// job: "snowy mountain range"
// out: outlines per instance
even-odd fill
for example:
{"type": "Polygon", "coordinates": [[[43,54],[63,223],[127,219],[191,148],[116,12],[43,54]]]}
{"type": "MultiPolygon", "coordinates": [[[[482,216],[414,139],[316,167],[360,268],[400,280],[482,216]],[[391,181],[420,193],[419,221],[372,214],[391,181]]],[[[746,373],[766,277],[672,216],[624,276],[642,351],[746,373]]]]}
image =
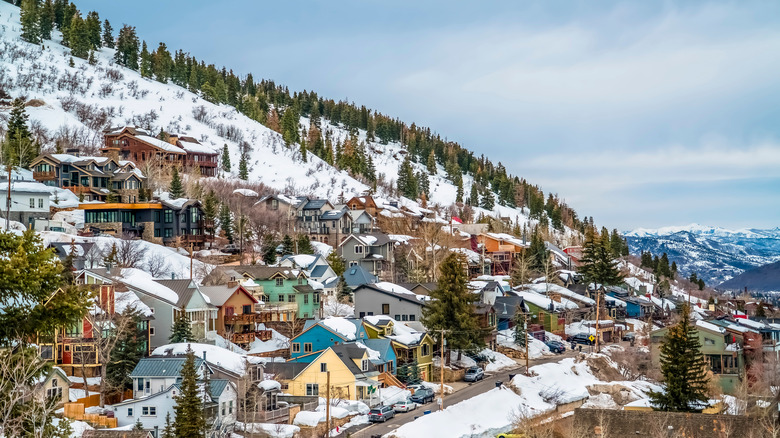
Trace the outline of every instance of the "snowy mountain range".
{"type": "Polygon", "coordinates": [[[690,224],[685,226],[674,226],[655,229],[640,228],[623,234],[628,242],[631,253],[638,254],[642,251],[651,251],[655,256],[666,252],[670,260],[676,262],[682,275],[688,277],[693,271],[710,286],[716,286],[748,270],[771,263],[780,261],[780,227],[772,229],[743,229],[733,230],[717,227],[690,224]]]}
{"type": "MultiPolygon", "coordinates": [[[[312,154],[304,161],[297,146],[288,147],[280,134],[238,112],[231,106],[212,103],[180,86],[144,78],[137,72],[114,64],[114,49],[102,48],[96,52],[94,65],[84,60],[72,57],[69,49],[60,44],[61,34],[55,30],[42,47],[22,41],[20,37],[19,8],[0,1],[0,89],[12,97],[21,96],[36,103],[27,107],[34,136],[46,146],[52,147],[54,137],[66,135],[82,144],[97,148],[102,144],[102,130],[108,126],[136,125],[151,132],[165,131],[189,136],[218,151],[227,144],[232,163],[239,163],[241,143],[249,145],[249,181],[262,183],[285,194],[315,196],[334,200],[342,194],[347,197],[365,192],[369,187],[349,175],[346,171],[337,169],[312,154]]],[[[396,180],[405,151],[398,142],[386,144],[366,140],[366,131],[359,131],[358,138],[365,142],[378,176],[388,181],[396,180]]],[[[430,192],[427,203],[448,206],[455,202],[457,188],[446,176],[445,170],[438,164],[438,173],[430,177],[430,192]]],[[[474,208],[475,217],[482,214],[508,218],[530,227],[538,222],[529,218],[527,209],[506,207],[497,203],[492,211],[474,208]]],[[[334,141],[347,138],[350,132],[338,126],[324,124],[322,131],[330,131],[334,141]]],[[[568,244],[567,240],[577,233],[567,228],[565,233],[555,233],[559,244],[568,244]]],[[[402,198],[397,203],[413,210],[420,208],[418,201],[402,198]]],[[[463,190],[468,194],[473,183],[471,175],[463,175],[463,190]]],[[[380,187],[375,197],[392,197],[380,187]]],[[[425,165],[412,162],[415,171],[425,171],[425,165]]],[[[0,125],[8,109],[0,107],[0,125]]],[[[301,117],[301,127],[308,128],[309,120],[301,117]]],[[[234,164],[231,177],[237,178],[238,167],[234,164]]]]}

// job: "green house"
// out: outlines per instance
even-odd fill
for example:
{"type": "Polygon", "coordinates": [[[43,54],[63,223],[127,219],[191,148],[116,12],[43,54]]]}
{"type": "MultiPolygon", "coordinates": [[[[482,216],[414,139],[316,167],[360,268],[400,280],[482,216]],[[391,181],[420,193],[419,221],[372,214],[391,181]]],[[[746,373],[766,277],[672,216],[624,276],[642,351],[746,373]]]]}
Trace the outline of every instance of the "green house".
{"type": "Polygon", "coordinates": [[[319,292],[311,287],[305,274],[302,270],[283,267],[251,266],[241,266],[233,268],[246,279],[254,281],[259,287],[262,293],[261,298],[264,303],[265,308],[293,312],[297,318],[306,319],[321,317],[322,306],[319,292]]]}
{"type": "Polygon", "coordinates": [[[528,290],[516,292],[517,296],[522,298],[529,312],[528,324],[538,324],[543,326],[545,330],[552,333],[561,334],[565,331],[565,320],[559,312],[567,310],[577,310],[579,307],[571,301],[563,299],[560,302],[535,292],[528,290]]]}
{"type": "MultiPolygon", "coordinates": [[[[715,323],[703,321],[697,321],[696,328],[701,346],[701,351],[704,356],[723,391],[728,394],[733,393],[745,375],[744,338],[715,323]]],[[[651,346],[651,354],[653,365],[660,368],[660,348],[670,327],[666,327],[652,332],[650,336],[651,346]]]]}

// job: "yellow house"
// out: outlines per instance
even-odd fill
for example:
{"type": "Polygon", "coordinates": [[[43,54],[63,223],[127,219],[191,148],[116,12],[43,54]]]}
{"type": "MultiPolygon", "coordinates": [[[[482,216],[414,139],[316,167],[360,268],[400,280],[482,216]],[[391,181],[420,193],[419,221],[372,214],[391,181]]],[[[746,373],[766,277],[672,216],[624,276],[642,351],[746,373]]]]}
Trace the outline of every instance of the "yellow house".
{"type": "Polygon", "coordinates": [[[282,390],[295,396],[313,396],[326,397],[328,374],[330,381],[330,397],[335,398],[363,401],[370,406],[378,405],[380,381],[374,379],[380,374],[371,362],[367,350],[354,344],[339,344],[330,347],[323,351],[315,360],[308,364],[292,363],[276,365],[272,364],[266,372],[274,373],[276,379],[282,381],[282,390]],[[279,371],[285,367],[296,371],[290,372],[274,372],[278,367],[279,371]]]}
{"type": "Polygon", "coordinates": [[[68,377],[62,369],[58,367],[53,367],[49,372],[38,379],[33,390],[33,395],[37,401],[41,402],[46,401],[51,401],[56,406],[61,406],[65,403],[69,402],[69,388],[70,382],[68,377]]]}
{"type": "Polygon", "coordinates": [[[397,358],[397,366],[409,363],[416,362],[421,380],[429,381],[432,376],[433,354],[434,341],[425,331],[424,327],[418,322],[399,322],[386,315],[374,315],[364,317],[364,326],[370,339],[385,338],[390,339],[397,358]]]}

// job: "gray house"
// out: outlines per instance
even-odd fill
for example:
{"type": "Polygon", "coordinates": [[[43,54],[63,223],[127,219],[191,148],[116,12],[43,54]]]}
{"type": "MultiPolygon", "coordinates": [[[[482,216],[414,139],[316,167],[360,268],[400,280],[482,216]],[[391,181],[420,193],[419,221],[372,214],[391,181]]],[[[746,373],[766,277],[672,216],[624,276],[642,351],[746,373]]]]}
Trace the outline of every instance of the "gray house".
{"type": "Polygon", "coordinates": [[[134,292],[143,303],[151,309],[154,319],[149,322],[150,349],[168,344],[174,321],[183,315],[187,315],[190,321],[193,336],[199,341],[205,340],[207,332],[216,331],[216,322],[218,315],[218,308],[211,304],[195,283],[189,279],[172,279],[166,280],[154,279],[148,274],[136,269],[121,269],[115,268],[109,272],[104,268],[97,268],[84,270],[84,281],[88,284],[101,284],[111,282],[120,283],[130,291],[134,292]]]}
{"type": "Polygon", "coordinates": [[[387,315],[399,321],[419,321],[422,316],[422,312],[425,302],[416,294],[392,283],[362,284],[354,289],[355,318],[361,318],[372,315],[387,315]]]}
{"type": "Polygon", "coordinates": [[[370,233],[368,234],[351,234],[344,239],[339,245],[337,249],[339,255],[344,258],[349,267],[359,265],[367,271],[381,280],[391,281],[393,275],[394,259],[393,242],[386,234],[378,233],[370,233]]]}

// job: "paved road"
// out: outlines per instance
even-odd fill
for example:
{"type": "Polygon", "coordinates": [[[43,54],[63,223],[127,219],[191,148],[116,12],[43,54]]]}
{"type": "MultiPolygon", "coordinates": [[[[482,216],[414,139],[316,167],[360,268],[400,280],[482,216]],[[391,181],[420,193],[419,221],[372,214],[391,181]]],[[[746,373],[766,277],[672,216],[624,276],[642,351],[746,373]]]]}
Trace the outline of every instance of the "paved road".
{"type": "MultiPolygon", "coordinates": [[[[422,415],[425,410],[438,411],[438,406],[435,401],[419,407],[410,413],[398,413],[392,420],[382,423],[356,426],[343,432],[341,436],[345,436],[348,431],[353,438],[370,438],[374,435],[383,435],[409,422],[422,415]]],[[[484,380],[470,384],[452,394],[445,396],[444,402],[446,407],[476,396],[495,388],[497,381],[509,382],[509,374],[516,374],[525,372],[525,365],[519,367],[494,373],[486,374],[484,380]]],[[[546,363],[557,362],[566,357],[572,357],[576,355],[575,351],[567,350],[564,354],[531,360],[529,366],[533,366],[546,363]]]]}

